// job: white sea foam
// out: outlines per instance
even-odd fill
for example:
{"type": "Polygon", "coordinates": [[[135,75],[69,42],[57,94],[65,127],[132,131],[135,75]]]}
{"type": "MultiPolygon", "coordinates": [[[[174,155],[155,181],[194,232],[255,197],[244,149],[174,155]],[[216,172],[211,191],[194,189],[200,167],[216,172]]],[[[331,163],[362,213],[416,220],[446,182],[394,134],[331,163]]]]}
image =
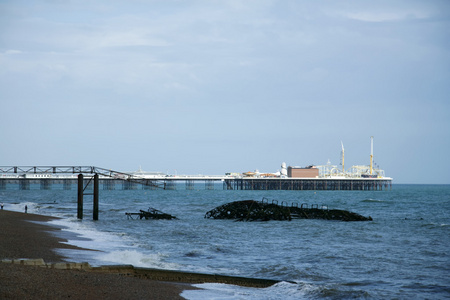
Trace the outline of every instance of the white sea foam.
{"type": "Polygon", "coordinates": [[[20,203],[10,203],[4,204],[4,209],[7,210],[19,212],[24,212],[25,210],[25,206],[27,207],[27,211],[28,213],[39,214],[38,204],[31,202],[22,202],[20,203]]]}
{"type": "Polygon", "coordinates": [[[100,262],[102,262],[105,264],[128,264],[139,267],[175,270],[181,268],[178,264],[166,262],[164,261],[167,255],[160,253],[155,254],[149,253],[145,253],[135,250],[123,250],[119,251],[112,251],[107,253],[103,253],[96,255],[96,259],[100,262]]]}
{"type": "Polygon", "coordinates": [[[386,202],[385,200],[373,199],[366,199],[361,201],[362,202],[374,202],[374,203],[378,202],[382,203],[380,202],[386,202]]]}
{"type": "MultiPolygon", "coordinates": [[[[121,233],[99,231],[89,223],[79,221],[75,219],[59,219],[51,222],[53,224],[58,225],[63,227],[63,231],[71,232],[76,234],[78,238],[68,240],[67,244],[74,245],[78,247],[87,249],[100,250],[96,252],[85,252],[83,255],[85,259],[96,265],[109,264],[130,264],[141,267],[160,267],[164,264],[159,260],[164,256],[161,254],[145,254],[135,249],[138,247],[132,245],[132,241],[125,235],[121,233]]],[[[80,253],[75,251],[65,250],[70,257],[75,257],[80,258],[80,253]]]]}
{"type": "MultiPolygon", "coordinates": [[[[64,243],[86,249],[97,250],[99,251],[88,251],[68,249],[58,249],[57,252],[65,256],[70,260],[77,261],[87,261],[92,265],[125,264],[130,264],[137,267],[141,267],[167,269],[179,269],[180,265],[163,261],[168,256],[162,253],[145,253],[132,244],[136,244],[129,239],[127,235],[123,233],[98,231],[94,226],[92,222],[82,222],[73,217],[53,220],[48,223],[62,228],[62,233],[66,232],[75,234],[76,238],[70,238],[64,243]]],[[[28,213],[32,213],[39,214],[41,205],[31,202],[16,203],[8,204],[7,209],[13,211],[24,212],[25,206],[27,206],[28,213]]],[[[55,212],[52,216],[62,217],[55,212]]]]}
{"type": "Polygon", "coordinates": [[[186,290],[180,295],[183,297],[190,300],[204,300],[202,299],[227,300],[244,299],[249,300],[272,299],[294,300],[295,299],[307,299],[306,293],[309,285],[303,286],[286,282],[281,282],[267,288],[253,288],[217,283],[206,283],[193,285],[196,287],[201,289],[199,290],[186,290]]]}

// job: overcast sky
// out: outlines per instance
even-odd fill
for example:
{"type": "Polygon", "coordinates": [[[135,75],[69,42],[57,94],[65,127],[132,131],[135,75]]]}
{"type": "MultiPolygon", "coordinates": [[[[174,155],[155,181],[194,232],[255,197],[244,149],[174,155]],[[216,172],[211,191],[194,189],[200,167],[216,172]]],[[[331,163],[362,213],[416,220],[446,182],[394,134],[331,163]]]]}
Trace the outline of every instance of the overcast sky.
{"type": "Polygon", "coordinates": [[[279,170],[282,162],[292,166],[340,164],[341,140],[345,148],[345,166],[369,164],[370,136],[374,136],[374,161],[397,183],[450,183],[450,1],[302,1],[298,0],[194,1],[124,1],[0,0],[0,165],[90,165],[121,171],[145,170],[167,172],[171,174],[219,174],[250,171],[273,172],[279,170]]]}

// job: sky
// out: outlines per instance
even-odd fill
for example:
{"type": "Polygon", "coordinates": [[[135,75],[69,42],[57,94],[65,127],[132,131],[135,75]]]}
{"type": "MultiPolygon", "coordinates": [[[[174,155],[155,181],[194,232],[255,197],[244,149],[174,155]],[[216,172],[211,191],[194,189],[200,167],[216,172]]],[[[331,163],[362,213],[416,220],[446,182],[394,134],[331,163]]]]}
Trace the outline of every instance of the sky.
{"type": "Polygon", "coordinates": [[[0,0],[0,166],[94,166],[120,171],[157,171],[175,175],[188,174],[222,175],[227,172],[277,172],[283,161],[289,166],[340,164],[341,141],[345,149],[345,169],[355,165],[369,165],[370,137],[374,137],[374,161],[394,183],[435,184],[450,184],[450,2],[405,0],[373,1],[231,0],[227,1],[137,0],[119,1],[77,0],[0,0]]]}

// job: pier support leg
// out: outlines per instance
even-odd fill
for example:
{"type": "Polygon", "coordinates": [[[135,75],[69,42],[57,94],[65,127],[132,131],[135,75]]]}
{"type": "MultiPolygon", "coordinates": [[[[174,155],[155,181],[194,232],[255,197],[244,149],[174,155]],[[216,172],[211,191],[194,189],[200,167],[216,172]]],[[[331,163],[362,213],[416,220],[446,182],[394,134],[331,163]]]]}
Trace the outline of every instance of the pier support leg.
{"type": "Polygon", "coordinates": [[[94,182],[93,201],[93,220],[98,220],[99,201],[99,176],[100,175],[96,174],[94,176],[94,182]]]}
{"type": "Polygon", "coordinates": [[[83,189],[83,174],[79,174],[78,177],[78,195],[77,214],[77,218],[79,219],[83,219],[83,189]]]}

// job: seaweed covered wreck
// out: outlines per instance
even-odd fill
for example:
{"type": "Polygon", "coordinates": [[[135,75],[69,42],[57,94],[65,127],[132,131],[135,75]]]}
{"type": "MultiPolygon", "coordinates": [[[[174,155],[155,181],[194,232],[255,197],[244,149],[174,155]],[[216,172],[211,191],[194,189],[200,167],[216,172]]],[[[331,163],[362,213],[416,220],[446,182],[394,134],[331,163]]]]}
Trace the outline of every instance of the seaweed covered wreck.
{"type": "Polygon", "coordinates": [[[324,206],[312,205],[309,207],[304,204],[300,206],[292,204],[291,206],[283,205],[279,205],[273,201],[270,204],[265,197],[262,201],[249,200],[237,201],[222,205],[211,210],[205,214],[205,218],[222,219],[232,219],[240,221],[255,221],[284,220],[290,221],[293,219],[322,219],[329,220],[352,221],[372,221],[371,217],[365,217],[356,213],[344,210],[330,209],[324,206]]]}

